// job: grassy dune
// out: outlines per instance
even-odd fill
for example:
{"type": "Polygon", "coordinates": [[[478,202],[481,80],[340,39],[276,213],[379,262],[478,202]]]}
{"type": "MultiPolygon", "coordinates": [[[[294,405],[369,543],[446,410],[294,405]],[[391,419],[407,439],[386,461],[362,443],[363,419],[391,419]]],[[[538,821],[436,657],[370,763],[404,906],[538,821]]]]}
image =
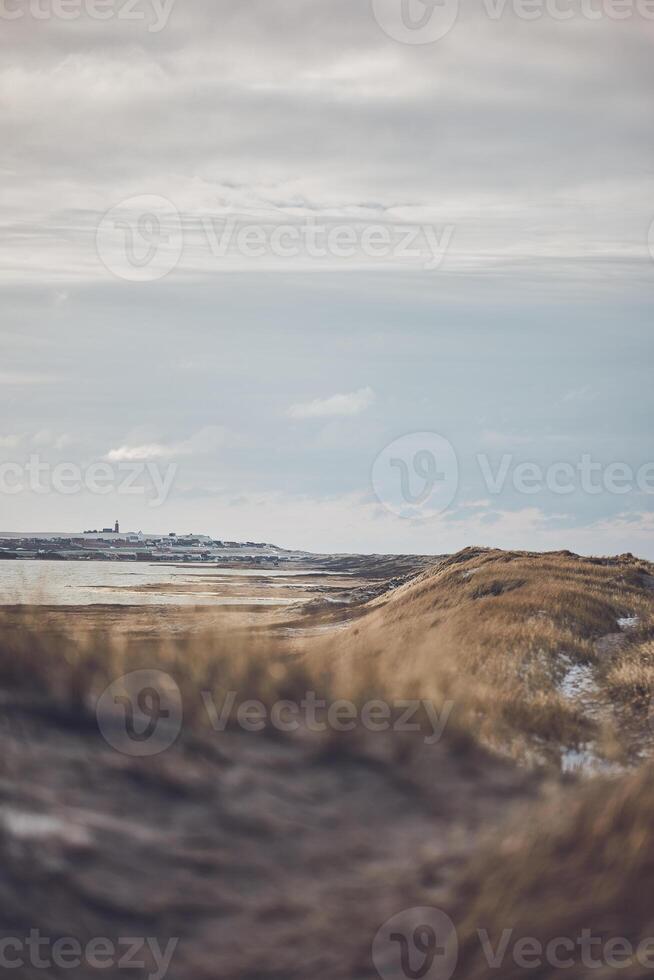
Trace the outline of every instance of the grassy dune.
{"type": "Polygon", "coordinates": [[[468,739],[523,762],[558,764],[563,750],[591,743],[602,758],[626,761],[645,729],[654,676],[654,578],[651,565],[628,556],[611,559],[586,559],[566,553],[534,554],[467,549],[368,604],[349,627],[318,637],[289,639],[276,630],[252,631],[231,628],[228,616],[222,625],[173,633],[147,644],[123,634],[76,632],[74,616],[68,626],[46,627],[40,607],[26,607],[24,613],[0,614],[0,685],[30,690],[52,699],[63,710],[92,714],[96,696],[115,678],[143,666],[169,672],[181,690],[187,724],[201,728],[206,719],[200,692],[209,691],[218,699],[228,690],[236,692],[235,711],[243,700],[255,698],[269,704],[280,699],[300,700],[308,689],[325,699],[346,698],[360,705],[374,697],[394,703],[407,697],[431,702],[439,712],[450,703],[449,735],[468,739]],[[584,668],[585,691],[574,691],[575,668],[584,668]],[[618,620],[630,620],[631,626],[620,629],[618,620]]]}
{"type": "MultiPolygon", "coordinates": [[[[452,916],[461,950],[454,980],[555,976],[550,964],[525,970],[507,952],[500,969],[489,966],[478,937],[483,929],[496,949],[504,933],[542,943],[590,931],[605,942],[619,936],[635,946],[654,936],[648,881],[654,857],[654,770],[641,759],[652,745],[648,714],[653,681],[654,601],[652,566],[630,556],[591,560],[564,553],[541,555],[467,549],[357,610],[348,627],[292,638],[278,624],[254,631],[214,623],[210,629],[176,627],[155,636],[112,629],[94,632],[34,607],[0,613],[0,686],[5,714],[0,815],[0,900],[7,911],[6,928],[19,936],[35,927],[53,935],[144,935],[180,939],[168,980],[307,980],[371,980],[379,975],[371,957],[372,939],[384,921],[404,909],[437,906],[452,916]],[[350,733],[281,733],[269,724],[258,734],[245,732],[236,715],[245,700],[300,702],[309,690],[329,702],[343,697],[360,707],[371,700],[423,699],[441,716],[448,702],[452,708],[442,738],[430,745],[421,732],[375,734],[358,723],[350,733]],[[180,739],[159,757],[140,759],[116,753],[99,735],[95,721],[96,699],[115,678],[138,668],[163,669],[180,687],[185,720],[180,739]],[[561,757],[574,748],[601,762],[621,761],[619,773],[585,780],[560,776],[561,757]],[[229,690],[235,695],[225,732],[212,731],[203,692],[220,704],[229,690]]],[[[633,958],[618,971],[628,979],[649,975],[633,958]]],[[[566,974],[581,980],[590,970],[577,956],[566,974]]],[[[606,964],[593,975],[614,976],[606,964]]]]}
{"type": "Polygon", "coordinates": [[[328,643],[309,655],[329,664],[332,681],[340,691],[372,687],[387,696],[413,696],[454,702],[453,723],[483,743],[520,760],[558,761],[562,749],[592,740],[601,742],[601,750],[610,757],[622,757],[634,747],[621,733],[622,724],[600,709],[617,696],[633,710],[635,718],[644,713],[653,683],[654,593],[650,565],[628,556],[615,559],[584,559],[564,552],[541,555],[467,549],[371,605],[368,615],[341,637],[336,648],[328,643]],[[597,712],[586,701],[566,693],[565,678],[575,666],[589,667],[595,689],[592,696],[597,712]],[[637,618],[637,625],[621,631],[617,620],[637,618]]]}
{"type": "MultiPolygon", "coordinates": [[[[562,974],[576,980],[593,975],[604,977],[622,976],[631,980],[651,975],[654,964],[654,922],[649,887],[654,867],[654,768],[647,766],[618,781],[593,780],[575,795],[558,791],[536,808],[521,812],[520,817],[485,844],[471,862],[458,886],[449,910],[458,924],[462,950],[457,975],[470,980],[489,980],[499,972],[488,965],[478,937],[483,927],[496,949],[504,930],[511,929],[510,949],[523,937],[534,939],[544,948],[560,936],[568,940],[568,953],[561,947],[556,954],[563,960],[572,958],[562,974]],[[594,938],[593,967],[580,961],[579,947],[573,953],[569,943],[576,942],[588,929],[594,938]],[[600,965],[607,945],[616,939],[625,940],[630,945],[615,947],[615,963],[600,965]]],[[[526,969],[506,955],[499,975],[513,980],[528,975],[542,980],[562,972],[548,967],[526,969]]]]}

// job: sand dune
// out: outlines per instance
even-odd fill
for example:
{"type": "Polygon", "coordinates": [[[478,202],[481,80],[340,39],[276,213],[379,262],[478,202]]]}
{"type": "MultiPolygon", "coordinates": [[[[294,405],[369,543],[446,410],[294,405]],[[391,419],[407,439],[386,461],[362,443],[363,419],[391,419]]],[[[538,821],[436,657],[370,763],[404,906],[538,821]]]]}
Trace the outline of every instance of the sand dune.
{"type": "MultiPolygon", "coordinates": [[[[623,977],[645,975],[633,952],[652,930],[647,874],[654,853],[648,712],[654,670],[649,661],[654,628],[651,566],[632,557],[585,559],[565,553],[542,555],[467,549],[363,604],[345,625],[311,634],[314,612],[292,639],[285,624],[274,620],[254,632],[214,613],[201,627],[170,612],[167,627],[143,644],[142,630],[94,633],[34,608],[3,613],[0,652],[4,743],[0,836],[0,884],[6,937],[75,937],[85,950],[94,937],[107,937],[116,951],[125,937],[147,937],[140,975],[185,980],[225,977],[235,980],[356,980],[403,977],[399,942],[384,939],[383,924],[407,909],[436,908],[450,917],[459,943],[435,977],[552,976],[551,962],[529,969],[516,960],[515,942],[525,937],[541,944],[592,929],[605,943],[620,936],[634,947],[623,977]],[[151,757],[136,755],[147,739],[126,740],[125,695],[116,678],[143,670],[163,672],[157,695],[166,707],[164,733],[178,720],[178,727],[151,757]],[[337,711],[321,731],[302,706],[309,692],[337,711]],[[480,929],[496,951],[505,929],[511,932],[500,969],[489,964],[480,929]],[[252,731],[247,701],[260,701],[261,726],[252,731]],[[415,706],[408,729],[400,723],[405,704],[415,706]],[[578,753],[580,771],[569,773],[570,753],[578,753]],[[297,728],[282,730],[295,707],[297,728]],[[218,727],[207,703],[224,714],[218,727]]],[[[78,966],[49,974],[85,978],[98,975],[85,958],[78,966]]],[[[588,976],[579,945],[568,976],[588,976]]],[[[146,700],[134,717],[146,728],[152,702],[146,700]]],[[[113,961],[103,972],[107,977],[130,976],[113,961]]],[[[43,977],[43,970],[27,962],[20,976],[43,977]]],[[[408,948],[423,934],[409,930],[403,938],[408,948]]],[[[420,976],[420,946],[409,957],[420,976]]]]}

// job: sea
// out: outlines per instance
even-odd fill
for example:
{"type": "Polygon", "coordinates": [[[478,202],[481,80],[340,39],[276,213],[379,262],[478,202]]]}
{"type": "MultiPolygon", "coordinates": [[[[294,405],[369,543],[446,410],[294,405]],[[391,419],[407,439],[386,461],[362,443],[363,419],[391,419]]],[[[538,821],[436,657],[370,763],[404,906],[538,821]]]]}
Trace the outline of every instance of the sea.
{"type": "Polygon", "coordinates": [[[9,561],[0,561],[0,605],[29,604],[52,605],[87,605],[100,604],[133,605],[270,605],[290,604],[297,600],[276,596],[247,596],[247,578],[258,578],[269,584],[273,594],[275,578],[306,576],[306,570],[229,568],[203,565],[183,565],[105,561],[9,561]],[[242,579],[244,586],[244,595],[222,595],[214,589],[208,591],[207,583],[214,574],[218,578],[242,579]],[[176,592],[171,586],[180,585],[180,591],[176,592]],[[193,587],[192,593],[187,592],[189,585],[193,587]]]}

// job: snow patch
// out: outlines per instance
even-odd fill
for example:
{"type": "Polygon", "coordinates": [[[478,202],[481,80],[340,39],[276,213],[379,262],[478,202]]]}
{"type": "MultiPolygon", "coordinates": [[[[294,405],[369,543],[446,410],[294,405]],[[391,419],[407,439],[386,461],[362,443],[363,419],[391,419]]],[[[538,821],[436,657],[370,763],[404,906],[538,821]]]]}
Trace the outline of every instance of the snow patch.
{"type": "Polygon", "coordinates": [[[597,685],[594,678],[593,668],[587,664],[579,664],[575,663],[568,667],[566,673],[559,684],[559,691],[563,697],[569,700],[577,701],[583,698],[592,696],[597,690],[597,685]]]}
{"type": "Polygon", "coordinates": [[[7,832],[17,839],[30,840],[57,838],[72,844],[87,844],[90,839],[88,834],[83,828],[77,827],[55,816],[24,811],[4,806],[0,811],[0,821],[7,832]]]}
{"type": "Polygon", "coordinates": [[[617,622],[618,626],[622,629],[632,629],[638,626],[639,619],[636,615],[631,617],[623,617],[618,619],[617,622]]]}
{"type": "Polygon", "coordinates": [[[608,762],[597,755],[590,744],[574,749],[564,749],[561,758],[561,772],[586,776],[607,775],[619,775],[624,772],[624,768],[615,763],[608,762]]]}

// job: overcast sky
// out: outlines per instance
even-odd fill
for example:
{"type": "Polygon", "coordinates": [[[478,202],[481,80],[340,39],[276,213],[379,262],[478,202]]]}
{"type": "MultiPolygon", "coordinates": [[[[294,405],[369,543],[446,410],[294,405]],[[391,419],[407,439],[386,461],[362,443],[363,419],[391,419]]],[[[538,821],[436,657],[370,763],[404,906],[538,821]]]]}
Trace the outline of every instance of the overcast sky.
{"type": "Polygon", "coordinates": [[[438,553],[471,544],[654,555],[654,460],[651,383],[654,220],[654,6],[623,0],[619,20],[609,0],[542,0],[539,19],[524,19],[515,0],[448,0],[433,9],[416,0],[391,0],[140,0],[126,8],[125,1],[0,0],[0,183],[2,235],[0,241],[0,529],[72,531],[114,523],[146,531],[189,531],[319,550],[438,553]],[[63,492],[52,470],[63,462],[79,469],[81,492],[63,492]],[[101,495],[87,473],[100,462],[114,474],[101,495]],[[35,458],[41,467],[38,487],[25,466],[35,458]]]}

